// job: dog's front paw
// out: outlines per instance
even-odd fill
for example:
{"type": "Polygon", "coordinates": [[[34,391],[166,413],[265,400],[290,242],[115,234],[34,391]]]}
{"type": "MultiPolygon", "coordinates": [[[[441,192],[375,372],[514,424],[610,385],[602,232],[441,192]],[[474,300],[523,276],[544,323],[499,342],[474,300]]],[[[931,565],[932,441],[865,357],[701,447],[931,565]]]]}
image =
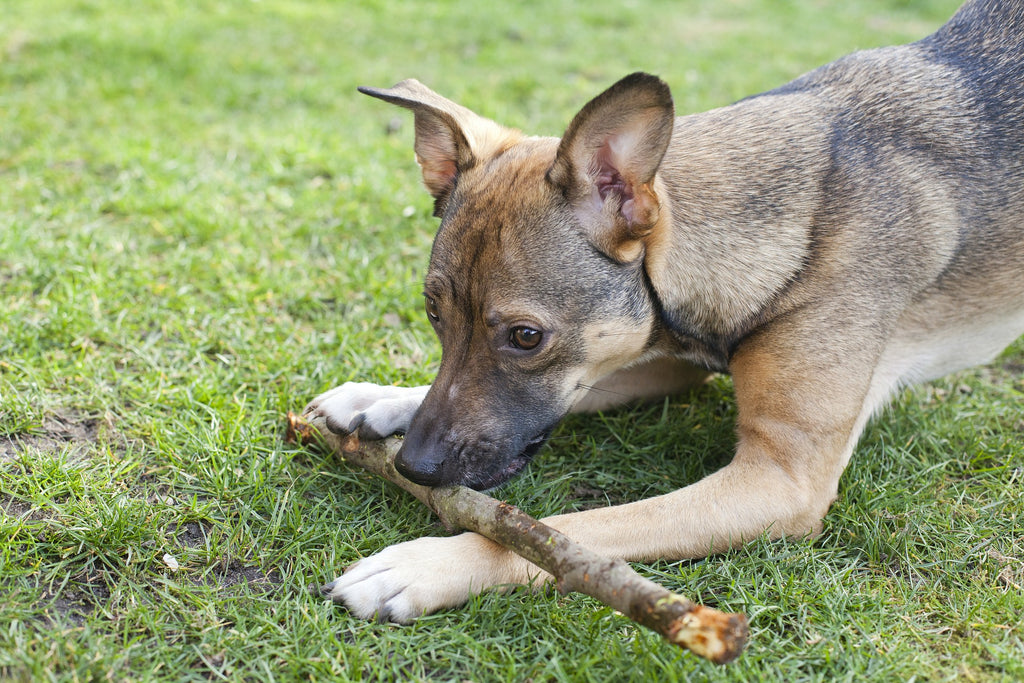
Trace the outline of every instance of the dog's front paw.
{"type": "Polygon", "coordinates": [[[309,403],[302,414],[308,419],[323,418],[328,429],[337,434],[347,434],[357,431],[360,438],[374,440],[405,431],[426,394],[430,386],[408,387],[384,386],[370,383],[348,382],[322,394],[309,403]]]}
{"type": "Polygon", "coordinates": [[[465,603],[470,596],[500,584],[528,581],[527,562],[476,533],[464,533],[453,537],[444,538],[426,537],[391,546],[354,564],[339,578],[321,588],[321,593],[335,602],[344,605],[357,617],[406,624],[423,615],[465,603]]]}

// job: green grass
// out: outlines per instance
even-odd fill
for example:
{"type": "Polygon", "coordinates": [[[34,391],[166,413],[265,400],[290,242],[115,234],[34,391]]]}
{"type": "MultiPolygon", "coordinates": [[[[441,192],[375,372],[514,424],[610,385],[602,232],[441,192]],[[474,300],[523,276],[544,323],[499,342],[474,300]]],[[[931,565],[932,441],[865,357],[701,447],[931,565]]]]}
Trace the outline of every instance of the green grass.
{"type": "MultiPolygon", "coordinates": [[[[751,616],[754,636],[744,657],[724,669],[685,655],[585,597],[536,594],[486,595],[405,628],[362,622],[308,592],[358,557],[440,528],[423,508],[393,488],[319,453],[282,444],[282,414],[347,378],[410,384],[429,380],[440,351],[421,312],[420,284],[435,224],[411,157],[411,116],[354,93],[356,84],[385,86],[410,75],[496,120],[533,132],[557,135],[580,105],[620,76],[643,67],[672,84],[680,113],[710,108],[775,85],[851,50],[921,37],[951,14],[956,0],[867,0],[855,3],[777,2],[768,0],[505,3],[292,0],[118,3],[111,0],[4,2],[0,18],[0,595],[0,679],[9,680],[489,680],[1019,680],[1024,678],[1024,427],[1021,341],[993,365],[907,392],[867,430],[818,542],[759,543],[707,561],[642,565],[639,570],[675,590],[751,616]]],[[[534,514],[634,499],[673,488],[721,465],[731,455],[735,412],[727,378],[698,394],[634,412],[569,420],[528,473],[501,493],[534,514]]]]}

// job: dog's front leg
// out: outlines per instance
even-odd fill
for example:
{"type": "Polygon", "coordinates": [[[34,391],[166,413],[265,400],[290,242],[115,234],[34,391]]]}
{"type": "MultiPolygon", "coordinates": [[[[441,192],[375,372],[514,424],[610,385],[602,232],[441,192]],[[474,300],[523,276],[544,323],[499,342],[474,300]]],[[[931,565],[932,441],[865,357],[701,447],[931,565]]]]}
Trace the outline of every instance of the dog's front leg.
{"type": "Polygon", "coordinates": [[[320,395],[308,404],[303,413],[306,418],[323,417],[330,431],[341,434],[357,433],[361,438],[373,440],[405,432],[429,389],[429,385],[410,387],[387,386],[360,382],[347,382],[320,395]]]}
{"type": "MultiPolygon", "coordinates": [[[[767,531],[771,537],[808,535],[820,529],[820,522],[832,498],[833,478],[815,482],[780,465],[766,452],[775,446],[754,438],[743,441],[732,464],[692,485],[669,494],[624,505],[550,517],[542,520],[581,544],[604,555],[634,561],[695,558],[734,547],[767,531]]],[[[498,586],[546,583],[552,577],[514,553],[473,532],[446,538],[426,537],[394,545],[349,567],[343,575],[323,588],[324,595],[349,608],[356,616],[407,623],[421,615],[463,604],[470,596],[498,586]]]]}
{"type": "Polygon", "coordinates": [[[771,538],[808,536],[819,532],[825,515],[837,492],[839,479],[867,419],[896,385],[896,377],[878,362],[880,345],[865,337],[856,340],[823,340],[809,331],[793,329],[791,333],[766,334],[737,350],[731,366],[739,411],[737,452],[731,464],[691,485],[665,495],[628,504],[549,518],[543,521],[599,553],[634,561],[695,558],[730,549],[766,533],[771,538]]]}
{"type": "Polygon", "coordinates": [[[420,616],[442,609],[462,605],[473,595],[498,586],[524,585],[532,582],[545,583],[550,576],[516,554],[476,533],[468,532],[450,537],[423,537],[391,546],[350,566],[343,575],[321,589],[323,595],[346,607],[358,617],[407,624],[420,616]]]}

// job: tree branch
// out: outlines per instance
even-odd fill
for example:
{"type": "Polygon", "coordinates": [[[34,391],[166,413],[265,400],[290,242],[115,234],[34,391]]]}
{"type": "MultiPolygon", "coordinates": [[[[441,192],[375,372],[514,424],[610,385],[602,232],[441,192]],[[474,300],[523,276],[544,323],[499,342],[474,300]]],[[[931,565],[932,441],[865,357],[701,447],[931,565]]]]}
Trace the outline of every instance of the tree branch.
{"type": "Polygon", "coordinates": [[[600,556],[509,504],[463,486],[426,487],[411,482],[398,473],[393,462],[402,440],[394,438],[360,444],[356,435],[341,436],[330,431],[319,421],[308,422],[294,413],[289,413],[287,440],[308,443],[322,440],[344,460],[383,477],[410,493],[436,513],[449,531],[463,529],[476,532],[508,548],[551,574],[561,592],[575,591],[589,595],[663,636],[669,641],[713,662],[721,664],[734,660],[742,650],[750,633],[744,614],[729,614],[694,603],[637,574],[625,561],[600,556]]]}

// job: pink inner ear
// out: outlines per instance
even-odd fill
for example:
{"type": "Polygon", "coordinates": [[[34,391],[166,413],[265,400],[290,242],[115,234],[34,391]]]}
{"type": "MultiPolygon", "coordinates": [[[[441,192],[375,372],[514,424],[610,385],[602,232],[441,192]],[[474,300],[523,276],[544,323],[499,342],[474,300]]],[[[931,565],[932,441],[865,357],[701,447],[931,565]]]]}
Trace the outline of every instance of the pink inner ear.
{"type": "Polygon", "coordinates": [[[435,196],[439,193],[448,189],[454,179],[457,172],[457,167],[454,161],[445,159],[432,161],[423,158],[417,155],[417,161],[420,163],[424,182],[430,192],[435,196]]]}
{"type": "Polygon", "coordinates": [[[619,195],[622,202],[632,199],[633,195],[632,187],[626,181],[612,162],[612,152],[610,144],[606,142],[598,152],[594,159],[596,170],[594,181],[600,197],[603,201],[611,192],[619,195]]]}

